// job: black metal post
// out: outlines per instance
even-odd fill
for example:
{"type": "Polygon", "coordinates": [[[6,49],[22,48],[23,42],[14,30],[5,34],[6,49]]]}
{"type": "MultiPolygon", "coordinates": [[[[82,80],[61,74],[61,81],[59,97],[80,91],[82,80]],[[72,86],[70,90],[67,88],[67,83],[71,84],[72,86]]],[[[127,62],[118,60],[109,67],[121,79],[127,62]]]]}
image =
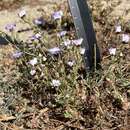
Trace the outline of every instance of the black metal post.
{"type": "Polygon", "coordinates": [[[100,53],[99,48],[98,48],[95,34],[91,18],[89,14],[89,10],[88,6],[86,2],[86,0],[68,0],[69,2],[70,9],[73,17],[76,30],[78,37],[79,38],[83,38],[83,47],[84,47],[86,51],[85,50],[84,59],[87,72],[89,70],[95,69],[94,68],[94,67],[98,68],[100,63],[100,53]]]}

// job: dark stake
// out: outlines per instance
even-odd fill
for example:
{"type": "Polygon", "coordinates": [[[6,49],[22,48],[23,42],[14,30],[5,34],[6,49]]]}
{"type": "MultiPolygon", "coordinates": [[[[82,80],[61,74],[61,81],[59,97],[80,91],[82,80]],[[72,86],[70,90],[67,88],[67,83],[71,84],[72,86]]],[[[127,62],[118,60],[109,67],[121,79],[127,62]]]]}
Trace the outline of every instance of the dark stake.
{"type": "Polygon", "coordinates": [[[6,45],[10,43],[14,43],[13,42],[10,36],[6,35],[2,36],[0,33],[0,45],[6,45]]]}
{"type": "Polygon", "coordinates": [[[0,45],[4,45],[8,44],[8,42],[6,38],[0,35],[0,45]]]}
{"type": "Polygon", "coordinates": [[[100,52],[98,47],[97,44],[95,33],[93,27],[92,21],[90,16],[89,14],[89,10],[88,6],[86,2],[86,0],[69,0],[69,4],[73,19],[74,19],[74,22],[78,38],[83,38],[83,42],[82,46],[84,47],[86,51],[85,50],[84,58],[86,69],[87,71],[92,70],[95,68],[99,68],[100,60],[100,52]]]}

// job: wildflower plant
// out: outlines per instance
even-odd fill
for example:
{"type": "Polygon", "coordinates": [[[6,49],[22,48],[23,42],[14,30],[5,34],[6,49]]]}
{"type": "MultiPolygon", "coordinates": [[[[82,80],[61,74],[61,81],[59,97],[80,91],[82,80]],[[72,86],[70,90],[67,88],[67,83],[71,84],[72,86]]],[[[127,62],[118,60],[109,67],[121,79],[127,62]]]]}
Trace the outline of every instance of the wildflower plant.
{"type": "MultiPolygon", "coordinates": [[[[37,93],[37,95],[42,94],[47,96],[52,90],[54,94],[58,94],[55,100],[59,104],[63,98],[68,91],[71,91],[70,95],[68,93],[68,97],[74,92],[74,88],[75,88],[77,84],[77,80],[79,76],[78,72],[81,67],[83,64],[82,60],[82,56],[80,53],[81,46],[83,38],[77,40],[74,36],[72,40],[67,34],[71,32],[62,27],[64,24],[63,16],[63,12],[62,11],[58,11],[53,13],[51,19],[44,19],[44,17],[38,17],[38,18],[34,20],[33,19],[31,24],[30,25],[32,29],[33,26],[33,30],[34,35],[30,36],[26,42],[20,41],[14,45],[16,49],[16,52],[11,56],[16,59],[15,60],[16,63],[19,68],[19,71],[21,74],[20,80],[18,81],[17,82],[23,90],[27,91],[31,91],[34,97],[34,93],[37,93]],[[53,34],[50,34],[48,31],[49,28],[48,25],[51,25],[52,27],[53,34]],[[59,22],[56,26],[54,21],[59,22]],[[41,26],[46,26],[44,30],[41,26]],[[50,90],[50,92],[45,93],[45,91],[47,91],[50,90]],[[59,26],[61,26],[60,30],[59,31],[59,26]]],[[[28,23],[29,25],[30,21],[31,20],[28,21],[26,12],[23,9],[20,13],[19,11],[19,16],[23,22],[28,23]]],[[[11,30],[12,32],[12,27],[11,30]]]]}

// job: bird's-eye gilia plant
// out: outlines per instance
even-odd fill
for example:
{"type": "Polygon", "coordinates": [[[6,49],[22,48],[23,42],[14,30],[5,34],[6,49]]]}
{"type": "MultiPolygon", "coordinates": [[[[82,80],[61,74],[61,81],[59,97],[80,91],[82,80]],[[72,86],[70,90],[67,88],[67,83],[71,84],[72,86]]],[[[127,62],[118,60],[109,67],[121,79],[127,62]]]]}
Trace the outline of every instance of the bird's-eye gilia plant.
{"type": "MultiPolygon", "coordinates": [[[[79,74],[79,69],[81,69],[82,65],[82,59],[83,49],[81,55],[81,45],[83,40],[81,37],[80,39],[74,38],[73,39],[68,36],[68,30],[62,29],[62,24],[64,23],[63,18],[64,16],[62,11],[57,11],[51,14],[50,20],[44,19],[44,17],[39,16],[38,18],[34,19],[30,25],[33,30],[32,30],[34,34],[31,36],[29,36],[26,42],[20,41],[16,41],[18,42],[14,44],[16,47],[16,51],[12,54],[12,58],[15,59],[16,64],[19,68],[19,72],[21,73],[21,76],[17,86],[21,87],[26,90],[26,89],[32,91],[32,94],[34,92],[46,94],[48,93],[44,93],[43,89],[47,90],[49,89],[56,90],[55,94],[56,94],[60,95],[55,100],[59,102],[61,98],[63,101],[64,94],[69,92],[70,90],[70,94],[74,92],[74,88],[76,87],[78,82],[77,81],[78,77],[79,77],[83,77],[81,72],[81,76],[79,74]],[[53,29],[53,23],[54,25],[54,31],[53,35],[48,33],[48,26],[50,23],[53,29]],[[53,41],[53,36],[54,34],[55,36],[54,40],[53,41]],[[59,24],[55,25],[55,23],[56,22],[59,24]],[[60,30],[59,31],[59,26],[61,26],[60,30]]],[[[21,10],[18,14],[19,17],[25,22],[29,24],[31,20],[28,21],[27,15],[25,10],[21,10]]],[[[14,30],[17,25],[15,24],[10,24],[6,26],[6,30],[10,32],[14,31],[14,30]]]]}

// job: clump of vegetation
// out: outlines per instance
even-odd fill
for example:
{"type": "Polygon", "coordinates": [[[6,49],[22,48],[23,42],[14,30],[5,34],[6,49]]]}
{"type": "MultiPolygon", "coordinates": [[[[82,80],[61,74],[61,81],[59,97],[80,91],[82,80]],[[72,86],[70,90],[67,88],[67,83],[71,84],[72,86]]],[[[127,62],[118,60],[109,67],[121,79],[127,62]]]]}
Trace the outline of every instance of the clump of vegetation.
{"type": "Polygon", "coordinates": [[[70,13],[68,10],[61,10],[57,9],[48,17],[44,14],[33,20],[28,20],[27,17],[26,11],[22,10],[19,14],[19,16],[24,22],[29,24],[34,34],[25,41],[20,41],[18,37],[19,32],[15,33],[16,24],[10,24],[6,26],[7,30],[12,33],[11,44],[15,50],[11,57],[14,61],[16,73],[18,74],[12,75],[15,81],[11,82],[1,80],[0,84],[3,86],[1,90],[5,92],[0,99],[3,101],[0,108],[1,112],[0,121],[1,129],[7,128],[8,129],[58,129],[65,129],[63,130],[76,129],[80,130],[89,129],[93,130],[96,129],[122,129],[127,127],[127,120],[126,120],[128,108],[127,94],[129,89],[130,83],[129,78],[130,80],[129,48],[129,35],[125,33],[125,28],[120,24],[115,24],[115,20],[113,20],[114,24],[111,25],[110,21],[106,21],[102,22],[105,17],[105,15],[101,18],[95,14],[94,17],[95,24],[103,27],[102,32],[97,29],[96,31],[99,36],[99,44],[101,44],[102,50],[102,64],[101,62],[102,69],[91,73],[86,73],[85,71],[84,64],[82,59],[85,49],[81,46],[83,39],[77,39],[74,27],[70,13]]]}

